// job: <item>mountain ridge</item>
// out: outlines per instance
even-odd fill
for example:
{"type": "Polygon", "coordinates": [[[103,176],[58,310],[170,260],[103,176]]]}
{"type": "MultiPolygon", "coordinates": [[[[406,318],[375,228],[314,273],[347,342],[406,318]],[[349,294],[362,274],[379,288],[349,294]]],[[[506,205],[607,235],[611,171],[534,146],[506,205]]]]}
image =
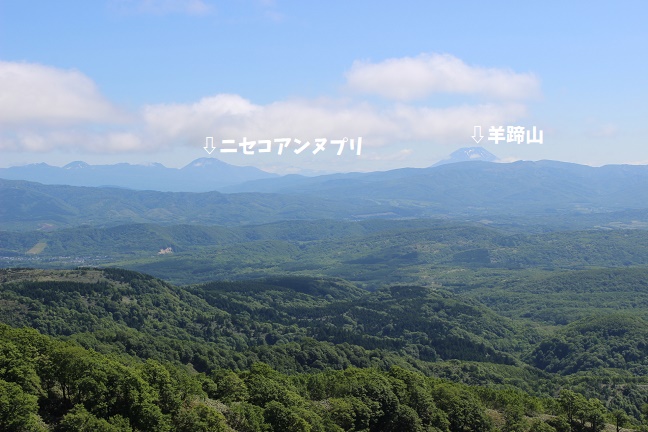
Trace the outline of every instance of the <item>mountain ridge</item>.
{"type": "MultiPolygon", "coordinates": [[[[12,204],[0,208],[0,229],[15,229],[18,224],[29,224],[20,229],[37,229],[39,224],[53,224],[59,227],[87,224],[112,225],[135,222],[210,224],[230,225],[271,222],[281,219],[340,219],[458,217],[473,219],[486,218],[536,217],[603,214],[614,212],[646,209],[648,200],[648,166],[615,165],[595,167],[552,161],[520,161],[507,164],[476,161],[447,164],[426,168],[406,168],[384,172],[337,174],[314,177],[292,176],[247,183],[218,192],[165,192],[107,188],[45,185],[26,181],[0,179],[0,200],[12,204]]],[[[613,219],[607,222],[629,222],[613,219]]]]}
{"type": "Polygon", "coordinates": [[[268,179],[279,176],[250,166],[235,166],[214,158],[199,158],[180,168],[169,168],[159,163],[153,163],[146,165],[138,165],[126,163],[120,163],[109,165],[91,165],[83,161],[73,161],[60,168],[43,163],[0,169],[0,178],[29,181],[46,184],[55,184],[75,186],[98,187],[108,185],[138,190],[154,190],[164,192],[206,192],[219,189],[226,186],[253,180],[268,179]]]}

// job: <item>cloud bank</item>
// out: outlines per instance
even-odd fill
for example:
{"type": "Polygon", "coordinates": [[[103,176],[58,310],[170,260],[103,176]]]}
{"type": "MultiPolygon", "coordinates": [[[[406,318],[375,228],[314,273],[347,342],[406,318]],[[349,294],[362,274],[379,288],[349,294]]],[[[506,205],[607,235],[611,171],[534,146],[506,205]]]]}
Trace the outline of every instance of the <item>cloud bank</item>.
{"type": "Polygon", "coordinates": [[[202,147],[206,135],[221,139],[270,139],[287,137],[311,140],[320,137],[331,139],[362,136],[368,157],[407,156],[400,152],[403,143],[436,144],[463,142],[472,131],[473,124],[508,124],[528,115],[524,100],[539,96],[539,81],[533,75],[471,66],[450,55],[424,54],[413,58],[390,59],[379,63],[355,62],[346,75],[348,88],[359,94],[367,93],[385,99],[377,103],[355,96],[281,100],[262,105],[235,94],[220,94],[208,96],[192,103],[151,104],[129,113],[121,112],[101,94],[92,80],[80,72],[27,63],[0,62],[0,149],[18,151],[34,151],[63,150],[96,153],[136,152],[171,149],[179,146],[202,147]],[[436,107],[426,106],[425,100],[433,98],[435,93],[468,94],[485,98],[483,102],[436,107]],[[415,99],[424,102],[410,103],[415,99]]]}
{"type": "Polygon", "coordinates": [[[476,95],[508,100],[520,100],[537,97],[540,92],[539,80],[533,74],[521,74],[505,69],[486,68],[470,66],[454,56],[443,54],[422,54],[417,57],[410,57],[389,59],[379,63],[355,62],[350,71],[346,74],[348,85],[354,91],[378,95],[391,99],[404,101],[427,98],[434,93],[450,93],[476,95]]]}
{"type": "Polygon", "coordinates": [[[55,125],[91,122],[110,122],[117,121],[122,117],[118,110],[102,96],[93,81],[78,71],[60,69],[36,64],[4,62],[0,62],[0,125],[40,124],[55,125]]]}

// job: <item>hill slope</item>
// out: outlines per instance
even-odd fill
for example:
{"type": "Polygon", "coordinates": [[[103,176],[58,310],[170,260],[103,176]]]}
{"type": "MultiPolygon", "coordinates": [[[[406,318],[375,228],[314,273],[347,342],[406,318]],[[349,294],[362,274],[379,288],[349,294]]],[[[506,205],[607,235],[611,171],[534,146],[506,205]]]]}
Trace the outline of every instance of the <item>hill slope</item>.
{"type": "MultiPolygon", "coordinates": [[[[396,361],[403,349],[413,350],[420,353],[408,359],[414,362],[456,358],[512,364],[516,361],[504,351],[517,352],[529,342],[525,331],[481,306],[431,288],[413,287],[395,287],[371,293],[359,289],[342,280],[304,278],[276,278],[234,283],[214,283],[183,289],[142,274],[118,269],[91,270],[43,270],[9,269],[0,271],[1,321],[16,326],[29,326],[47,334],[73,336],[100,349],[107,343],[121,341],[127,351],[142,356],[146,352],[157,358],[169,355],[175,360],[184,355],[183,361],[218,364],[234,351],[261,350],[278,368],[293,364],[288,370],[298,367],[279,343],[298,342],[313,338],[323,343],[350,344],[366,362],[372,349],[384,351],[383,361],[396,361]],[[200,360],[193,358],[208,352],[212,358],[200,360]],[[177,354],[166,351],[184,346],[177,354]]],[[[334,358],[349,364],[343,349],[334,358]]],[[[250,352],[239,357],[254,359],[258,354],[250,352]]]]}

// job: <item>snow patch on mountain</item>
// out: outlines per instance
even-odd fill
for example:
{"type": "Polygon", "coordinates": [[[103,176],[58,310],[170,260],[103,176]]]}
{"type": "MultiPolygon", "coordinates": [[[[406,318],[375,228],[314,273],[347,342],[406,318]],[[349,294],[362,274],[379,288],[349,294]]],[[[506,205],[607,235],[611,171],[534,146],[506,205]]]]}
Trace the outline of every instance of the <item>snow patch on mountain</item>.
{"type": "Polygon", "coordinates": [[[449,157],[434,164],[433,166],[438,166],[453,163],[471,161],[480,161],[493,162],[498,161],[498,157],[488,151],[482,147],[465,147],[457,150],[450,154],[449,157]]]}
{"type": "Polygon", "coordinates": [[[62,168],[68,170],[75,169],[79,169],[88,168],[90,165],[85,162],[81,161],[76,161],[69,163],[62,168]]]}

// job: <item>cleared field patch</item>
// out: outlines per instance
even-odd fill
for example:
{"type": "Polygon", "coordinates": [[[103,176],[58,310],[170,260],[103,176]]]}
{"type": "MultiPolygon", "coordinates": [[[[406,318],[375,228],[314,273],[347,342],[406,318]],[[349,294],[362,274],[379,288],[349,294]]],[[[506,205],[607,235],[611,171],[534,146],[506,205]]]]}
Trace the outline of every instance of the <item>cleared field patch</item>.
{"type": "Polygon", "coordinates": [[[33,247],[27,251],[27,254],[32,254],[34,255],[42,253],[45,248],[46,248],[47,244],[46,242],[40,242],[36,244],[33,247]]]}

